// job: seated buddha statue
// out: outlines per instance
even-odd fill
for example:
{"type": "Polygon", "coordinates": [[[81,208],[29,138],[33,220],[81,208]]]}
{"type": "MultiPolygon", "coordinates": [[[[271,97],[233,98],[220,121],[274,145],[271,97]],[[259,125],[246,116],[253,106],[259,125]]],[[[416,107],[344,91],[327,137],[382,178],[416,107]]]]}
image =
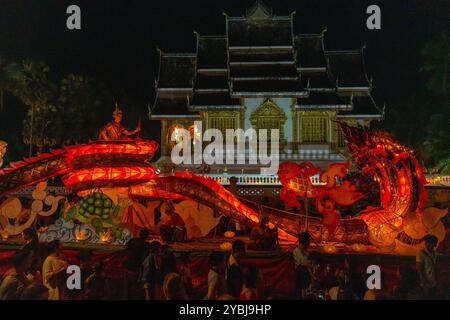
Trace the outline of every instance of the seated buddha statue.
{"type": "Polygon", "coordinates": [[[122,111],[116,102],[115,109],[113,112],[113,120],[101,128],[99,132],[98,140],[110,140],[114,141],[121,140],[127,140],[127,137],[135,134],[141,131],[140,120],[135,130],[130,131],[125,128],[121,123],[122,119],[122,111]]]}

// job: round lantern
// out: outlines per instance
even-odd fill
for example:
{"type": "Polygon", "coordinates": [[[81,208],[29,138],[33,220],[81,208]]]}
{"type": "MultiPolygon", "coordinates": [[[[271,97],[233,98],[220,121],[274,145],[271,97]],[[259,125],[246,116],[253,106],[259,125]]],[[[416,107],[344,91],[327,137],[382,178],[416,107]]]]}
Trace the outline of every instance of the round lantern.
{"type": "Polygon", "coordinates": [[[232,244],[229,242],[225,242],[220,245],[220,249],[224,251],[231,251],[232,247],[232,244]]]}
{"type": "Polygon", "coordinates": [[[225,237],[228,238],[233,238],[235,235],[236,234],[232,231],[226,231],[224,234],[225,237]]]}

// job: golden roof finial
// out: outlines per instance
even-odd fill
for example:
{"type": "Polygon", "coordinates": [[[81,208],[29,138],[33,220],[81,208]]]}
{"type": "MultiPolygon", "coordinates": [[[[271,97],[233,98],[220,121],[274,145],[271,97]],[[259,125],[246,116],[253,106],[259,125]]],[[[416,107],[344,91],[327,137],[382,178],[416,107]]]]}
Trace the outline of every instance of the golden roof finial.
{"type": "Polygon", "coordinates": [[[115,110],[113,111],[113,115],[120,114],[122,113],[122,111],[119,107],[119,105],[117,101],[115,103],[115,110]]]}

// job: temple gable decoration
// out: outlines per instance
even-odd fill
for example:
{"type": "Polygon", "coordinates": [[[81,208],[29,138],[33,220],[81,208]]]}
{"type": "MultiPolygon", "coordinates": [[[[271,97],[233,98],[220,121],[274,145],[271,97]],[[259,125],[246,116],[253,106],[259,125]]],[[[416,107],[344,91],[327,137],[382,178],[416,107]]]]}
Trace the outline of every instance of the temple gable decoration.
{"type": "MultiPolygon", "coordinates": [[[[258,131],[260,129],[279,129],[280,139],[281,142],[285,141],[284,136],[284,126],[287,119],[286,115],[282,109],[273,102],[270,98],[266,98],[262,103],[250,116],[250,121],[253,128],[258,131]]],[[[267,136],[270,140],[270,131],[267,136]]]]}

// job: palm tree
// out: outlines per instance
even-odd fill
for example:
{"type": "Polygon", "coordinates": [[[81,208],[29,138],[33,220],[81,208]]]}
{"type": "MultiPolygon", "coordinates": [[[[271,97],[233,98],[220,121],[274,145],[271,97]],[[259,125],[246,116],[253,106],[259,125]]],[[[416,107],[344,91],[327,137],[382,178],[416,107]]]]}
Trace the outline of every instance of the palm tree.
{"type": "Polygon", "coordinates": [[[19,63],[13,63],[9,65],[8,69],[11,76],[11,80],[14,85],[12,90],[13,94],[19,98],[21,102],[30,108],[28,115],[30,121],[26,120],[23,130],[25,144],[29,144],[29,156],[32,156],[33,145],[41,145],[34,135],[35,117],[36,113],[46,111],[50,100],[53,96],[55,91],[55,85],[48,79],[49,67],[43,62],[36,62],[29,60],[25,60],[19,63]]]}

